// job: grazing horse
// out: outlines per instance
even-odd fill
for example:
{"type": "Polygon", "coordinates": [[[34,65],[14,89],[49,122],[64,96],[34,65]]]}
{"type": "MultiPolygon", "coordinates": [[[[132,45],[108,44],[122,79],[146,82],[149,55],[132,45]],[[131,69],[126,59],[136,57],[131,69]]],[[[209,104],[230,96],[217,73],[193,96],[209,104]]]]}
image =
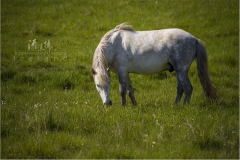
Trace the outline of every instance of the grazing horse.
{"type": "Polygon", "coordinates": [[[175,70],[177,77],[177,95],[175,103],[179,103],[184,92],[185,94],[184,103],[189,103],[193,88],[188,77],[188,71],[194,59],[196,58],[198,75],[206,96],[212,100],[216,100],[216,89],[212,84],[209,76],[206,50],[201,41],[189,33],[180,29],[167,29],[148,31],[136,31],[130,26],[123,23],[106,33],[100,42],[95,51],[93,58],[92,71],[97,90],[100,94],[103,103],[111,105],[113,103],[110,99],[110,76],[109,72],[110,70],[118,74],[119,86],[122,106],[126,105],[126,93],[128,93],[133,105],[137,104],[136,100],[135,100],[133,88],[129,77],[129,73],[146,74],[155,74],[167,70],[171,72],[175,70]]]}

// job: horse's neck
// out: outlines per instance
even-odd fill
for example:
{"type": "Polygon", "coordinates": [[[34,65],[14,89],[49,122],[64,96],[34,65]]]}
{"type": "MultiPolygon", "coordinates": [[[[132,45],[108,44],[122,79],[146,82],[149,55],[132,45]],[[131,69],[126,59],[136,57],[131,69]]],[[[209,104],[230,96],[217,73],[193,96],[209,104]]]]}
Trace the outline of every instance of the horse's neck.
{"type": "Polygon", "coordinates": [[[110,66],[113,60],[113,56],[114,58],[112,50],[112,46],[108,45],[110,46],[106,47],[103,54],[104,54],[105,59],[107,67],[109,68],[109,64],[110,66]]]}

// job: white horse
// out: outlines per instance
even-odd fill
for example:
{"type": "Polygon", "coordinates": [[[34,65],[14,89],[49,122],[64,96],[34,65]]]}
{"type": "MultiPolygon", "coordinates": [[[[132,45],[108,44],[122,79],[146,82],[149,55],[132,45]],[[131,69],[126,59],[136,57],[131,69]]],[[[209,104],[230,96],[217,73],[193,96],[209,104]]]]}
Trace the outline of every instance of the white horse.
{"type": "Polygon", "coordinates": [[[128,92],[133,105],[137,104],[135,99],[133,90],[129,76],[129,73],[146,74],[154,74],[166,70],[171,72],[175,70],[177,77],[177,95],[175,103],[181,102],[180,101],[184,91],[185,95],[184,103],[189,103],[192,92],[192,86],[188,77],[188,71],[191,64],[196,57],[197,61],[197,66],[198,74],[206,96],[212,100],[216,100],[216,89],[212,84],[208,73],[207,56],[206,50],[200,40],[197,39],[189,33],[179,29],[168,29],[148,31],[136,31],[130,26],[129,26],[124,23],[106,33],[100,42],[95,51],[93,59],[92,71],[97,90],[100,94],[103,103],[111,105],[113,103],[110,99],[110,76],[109,72],[110,70],[118,74],[120,87],[121,103],[124,107],[126,103],[126,93],[128,92]]]}

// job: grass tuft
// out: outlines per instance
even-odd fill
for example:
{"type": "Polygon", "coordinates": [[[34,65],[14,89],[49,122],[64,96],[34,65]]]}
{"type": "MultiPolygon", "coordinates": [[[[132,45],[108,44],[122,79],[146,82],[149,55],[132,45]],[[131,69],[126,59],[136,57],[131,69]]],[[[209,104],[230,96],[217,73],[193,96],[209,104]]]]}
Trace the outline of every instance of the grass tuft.
{"type": "Polygon", "coordinates": [[[213,139],[215,138],[206,137],[201,140],[199,140],[198,144],[201,149],[204,150],[219,150],[223,148],[223,145],[221,141],[217,140],[213,139]]]}
{"type": "Polygon", "coordinates": [[[16,76],[17,72],[12,70],[7,70],[2,72],[1,73],[1,80],[4,81],[4,82],[12,79],[16,76]]]}
{"type": "Polygon", "coordinates": [[[73,82],[71,82],[71,80],[67,78],[63,78],[65,79],[61,79],[58,85],[59,88],[63,90],[67,90],[74,89],[75,86],[73,82]]]}
{"type": "Polygon", "coordinates": [[[17,82],[15,83],[22,84],[35,84],[36,82],[36,78],[35,77],[31,75],[20,74],[16,76],[14,80],[17,82]]]}

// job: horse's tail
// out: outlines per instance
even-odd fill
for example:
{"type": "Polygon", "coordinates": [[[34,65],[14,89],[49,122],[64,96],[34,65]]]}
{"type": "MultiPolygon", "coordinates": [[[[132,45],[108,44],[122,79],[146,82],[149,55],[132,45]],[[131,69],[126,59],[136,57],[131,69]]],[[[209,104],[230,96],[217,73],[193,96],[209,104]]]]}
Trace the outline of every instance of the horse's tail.
{"type": "Polygon", "coordinates": [[[210,101],[215,101],[217,98],[216,92],[216,88],[213,85],[210,78],[208,70],[208,64],[207,53],[205,48],[203,44],[200,40],[197,40],[196,43],[196,52],[197,65],[198,75],[203,88],[206,96],[212,100],[210,101]]]}

